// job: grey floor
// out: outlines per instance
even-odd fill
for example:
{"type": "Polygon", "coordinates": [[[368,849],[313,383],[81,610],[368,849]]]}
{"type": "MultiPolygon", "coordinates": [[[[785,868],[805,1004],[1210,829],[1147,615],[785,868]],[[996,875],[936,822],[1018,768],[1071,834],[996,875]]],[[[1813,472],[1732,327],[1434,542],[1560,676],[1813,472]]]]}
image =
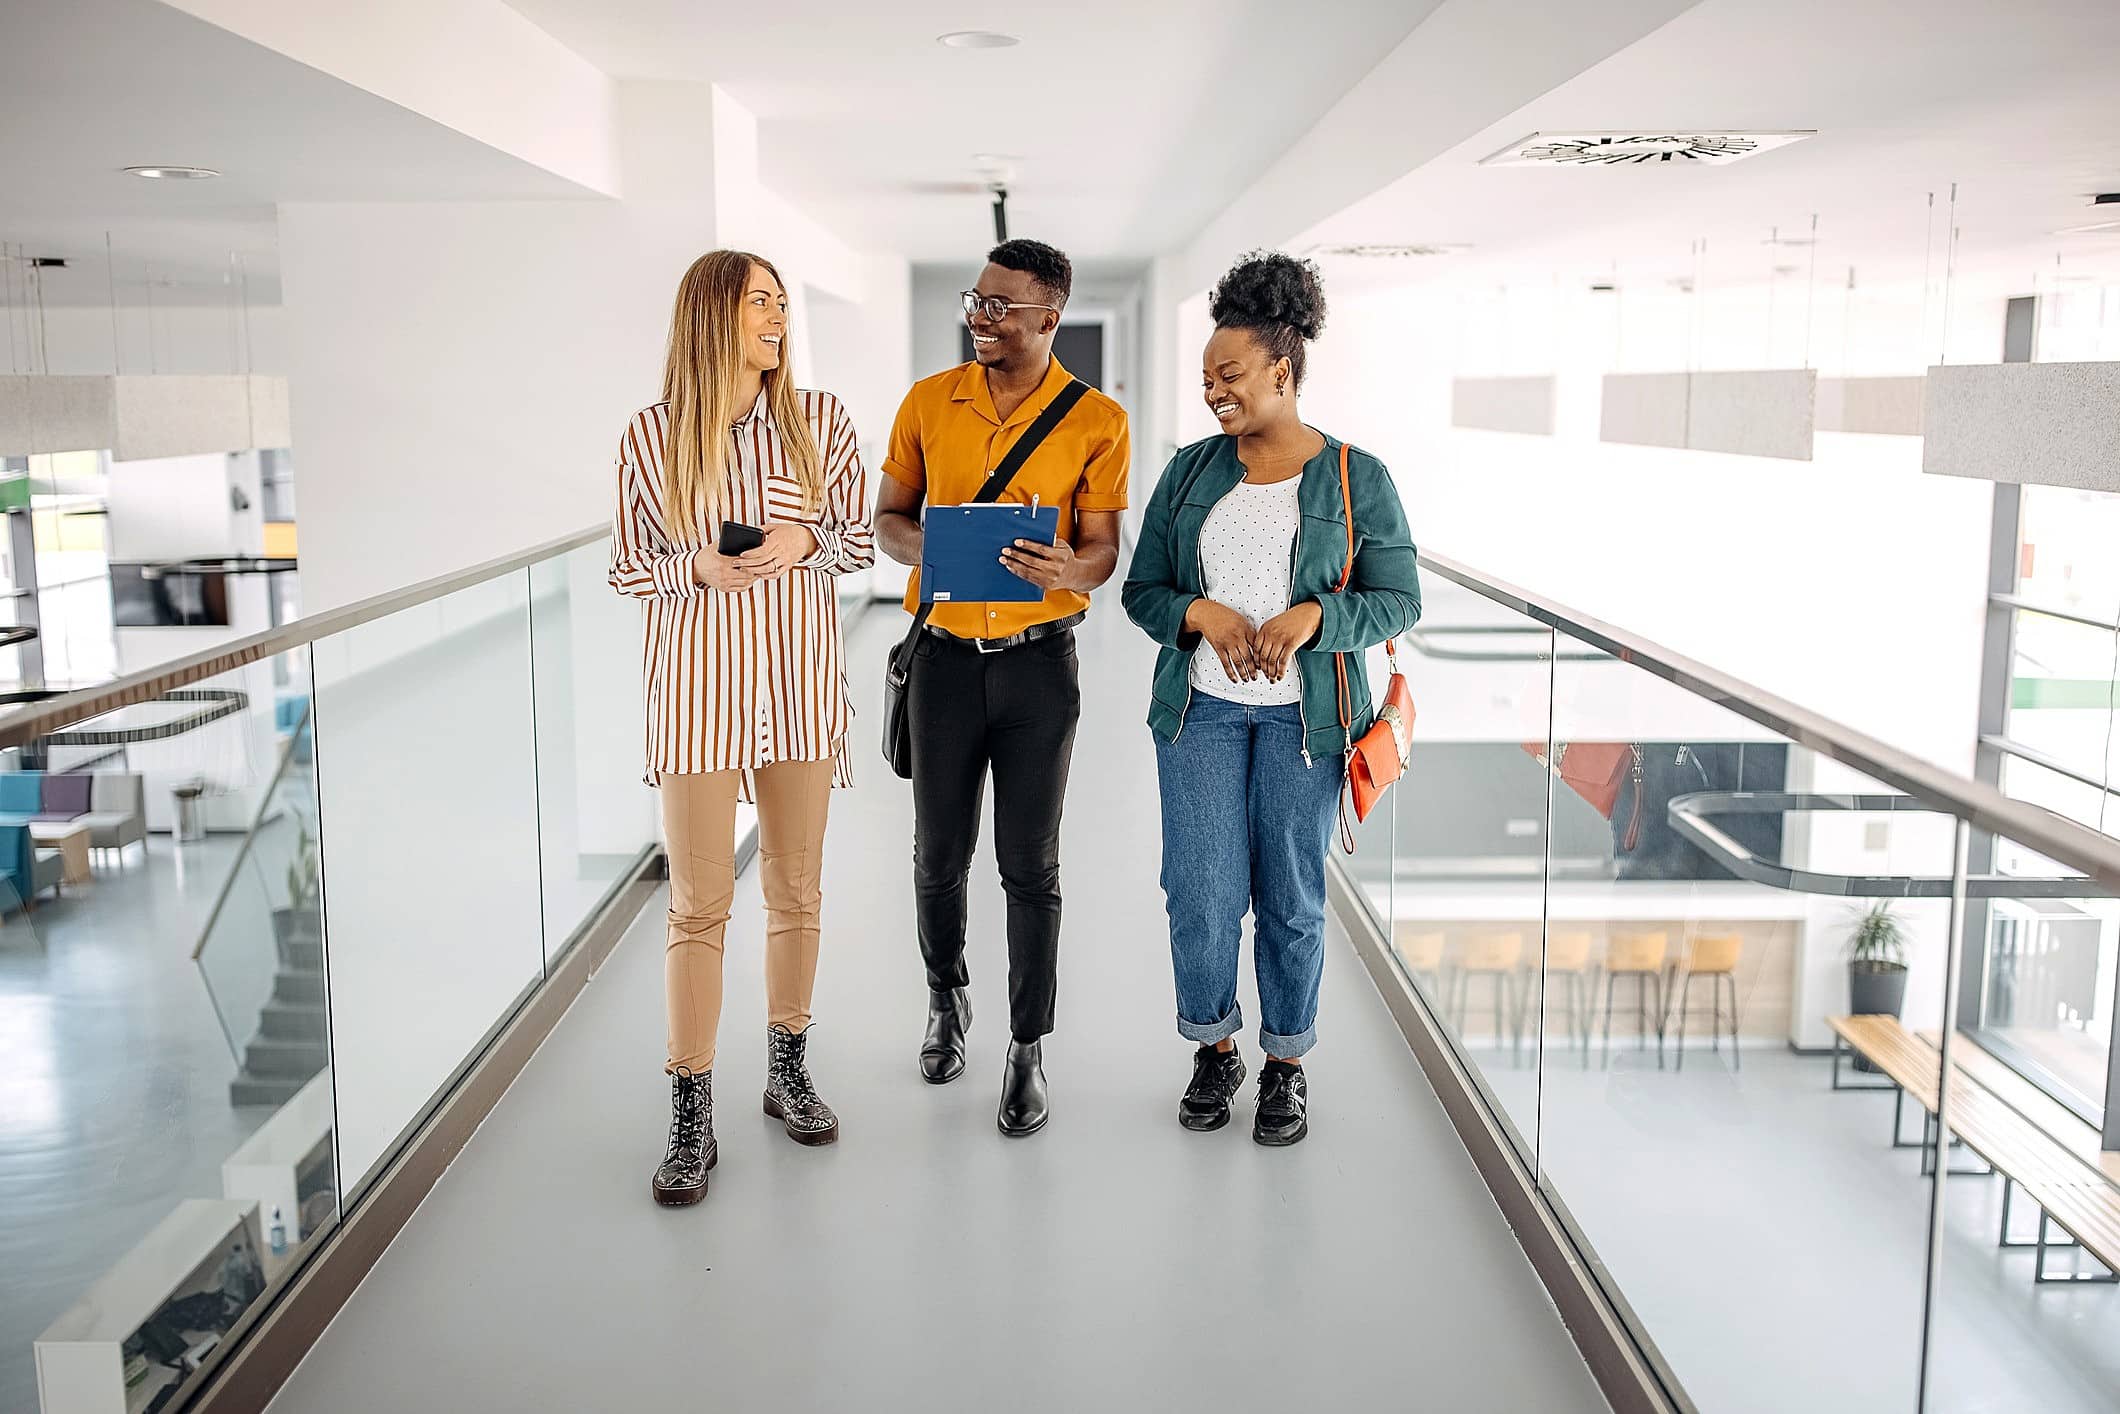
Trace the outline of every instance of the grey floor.
{"type": "MultiPolygon", "coordinates": [[[[275,1410],[881,1409],[974,1410],[1423,1408],[1456,1411],[1591,1411],[1606,1407],[1385,1011],[1342,942],[1329,958],[1309,1143],[1283,1152],[1257,1148],[1241,1125],[1202,1137],[1173,1123],[1191,1049],[1174,1034],[1159,890],[1152,757],[1139,716],[1148,658],[1138,635],[1106,614],[1084,631],[1085,712],[1065,847],[1068,925],[1059,1029],[1046,1051],[1056,1110],[1045,1133],[1014,1143],[996,1135],[992,1118],[1005,1029],[999,895],[988,862],[975,871],[973,1057],[968,1077],[942,1090],[923,1085],[914,1066],[925,992],[909,924],[909,799],[867,751],[875,715],[862,693],[860,788],[835,800],[812,1071],[843,1117],[843,1142],[823,1150],[794,1147],[759,1113],[763,1028],[756,877],[739,889],[718,1086],[721,1162],[702,1208],[661,1211],[646,1196],[665,1126],[658,904],[652,905],[290,1382],[275,1410]]],[[[896,616],[873,615],[857,637],[855,682],[871,685],[896,616]]]]}
{"type": "Polygon", "coordinates": [[[169,1213],[177,1198],[220,1194],[222,1160],[270,1114],[262,1109],[230,1107],[228,1085],[237,1069],[191,951],[236,851],[238,836],[218,835],[179,849],[164,835],[127,851],[123,868],[99,854],[95,883],[43,899],[29,919],[12,912],[0,926],[0,1275],[0,1410],[34,1410],[37,1404],[32,1342],[96,1278],[169,1213]]]}

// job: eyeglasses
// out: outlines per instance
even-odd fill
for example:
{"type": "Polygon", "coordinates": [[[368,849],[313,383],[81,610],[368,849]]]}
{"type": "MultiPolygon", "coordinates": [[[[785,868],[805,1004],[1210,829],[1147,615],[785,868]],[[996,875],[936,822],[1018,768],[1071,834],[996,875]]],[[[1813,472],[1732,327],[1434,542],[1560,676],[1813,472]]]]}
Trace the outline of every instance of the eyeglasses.
{"type": "Polygon", "coordinates": [[[999,323],[1012,310],[1027,308],[1047,310],[1058,314],[1058,308],[1048,304],[1022,303],[1012,302],[998,296],[983,296],[974,291],[959,292],[966,317],[981,313],[990,322],[999,323]]]}

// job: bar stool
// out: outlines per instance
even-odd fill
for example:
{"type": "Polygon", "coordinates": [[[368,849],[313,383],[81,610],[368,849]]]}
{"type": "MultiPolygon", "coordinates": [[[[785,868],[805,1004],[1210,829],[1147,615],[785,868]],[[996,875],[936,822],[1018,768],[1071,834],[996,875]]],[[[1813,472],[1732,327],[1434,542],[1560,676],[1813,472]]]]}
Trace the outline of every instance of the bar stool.
{"type": "Polygon", "coordinates": [[[1734,973],[1742,954],[1743,939],[1736,935],[1701,936],[1690,941],[1672,979],[1677,988],[1677,1068],[1682,1070],[1685,1051],[1685,1027],[1692,983],[1700,976],[1710,977],[1713,1015],[1711,1025],[1711,1049],[1719,1052],[1722,986],[1727,982],[1730,993],[1730,1028],[1733,1070],[1742,1069],[1738,1040],[1739,1005],[1734,973]]]}
{"type": "Polygon", "coordinates": [[[1499,1049],[1505,1024],[1509,1027],[1513,1063],[1520,1056],[1521,1030],[1515,979],[1525,953],[1522,933],[1477,934],[1468,941],[1454,974],[1455,1012],[1459,1034],[1462,1040],[1472,977],[1492,978],[1495,1010],[1495,1041],[1499,1049]]]}
{"type": "Polygon", "coordinates": [[[1551,934],[1547,939],[1544,962],[1544,972],[1550,997],[1554,979],[1565,979],[1566,985],[1561,994],[1565,1000],[1571,1041],[1580,1051],[1583,1067],[1587,1070],[1590,1048],[1591,1014],[1595,997],[1595,984],[1592,974],[1593,935],[1586,931],[1566,931],[1551,934]]]}
{"type": "Polygon", "coordinates": [[[1654,989],[1658,1064],[1664,1069],[1663,1024],[1664,998],[1662,972],[1668,949],[1668,936],[1664,931],[1614,933],[1608,941],[1604,973],[1603,1065],[1609,1069],[1613,992],[1618,980],[1631,977],[1635,984],[1638,1049],[1647,1049],[1650,992],[1654,989]]]}
{"type": "Polygon", "coordinates": [[[1417,931],[1401,928],[1395,935],[1396,948],[1403,966],[1416,982],[1425,982],[1431,998],[1442,997],[1442,974],[1447,937],[1442,931],[1417,931]]]}

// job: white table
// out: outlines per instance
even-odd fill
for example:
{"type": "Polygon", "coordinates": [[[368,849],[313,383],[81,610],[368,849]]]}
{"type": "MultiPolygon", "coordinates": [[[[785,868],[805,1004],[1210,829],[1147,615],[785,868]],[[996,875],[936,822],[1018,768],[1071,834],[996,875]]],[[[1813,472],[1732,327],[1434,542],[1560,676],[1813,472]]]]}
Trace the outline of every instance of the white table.
{"type": "Polygon", "coordinates": [[[61,853],[63,867],[62,881],[67,884],[81,884],[92,880],[91,850],[92,832],[89,825],[65,821],[31,822],[28,828],[33,843],[41,847],[57,849],[61,853]]]}

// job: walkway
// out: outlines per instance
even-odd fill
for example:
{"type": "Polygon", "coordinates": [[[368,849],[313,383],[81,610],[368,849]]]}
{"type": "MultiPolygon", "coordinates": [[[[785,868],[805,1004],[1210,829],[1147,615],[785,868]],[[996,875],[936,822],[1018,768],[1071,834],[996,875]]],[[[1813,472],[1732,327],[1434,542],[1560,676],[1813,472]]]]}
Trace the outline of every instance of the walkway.
{"type": "Polygon", "coordinates": [[[812,1071],[843,1118],[843,1142],[820,1150],[790,1145],[759,1112],[763,1044],[756,871],[739,888],[718,1086],[721,1161],[704,1207],[666,1212],[646,1198],[667,1115],[661,1060],[660,901],[652,905],[273,1405],[278,1414],[425,1410],[1222,1410],[1592,1411],[1606,1406],[1372,987],[1341,940],[1329,956],[1309,1141],[1285,1152],[1252,1145],[1245,1123],[1202,1137],[1173,1122],[1190,1048],[1174,1034],[1160,897],[1152,752],[1140,716],[1148,646],[1108,605],[1082,635],[1087,714],[1078,746],[1065,856],[1069,908],[1059,1032],[1046,1043],[1055,1118],[1026,1142],[999,1138],[992,1123],[1005,1033],[999,890],[983,854],[973,903],[975,1024],[970,1073],[946,1089],[922,1084],[915,1063],[925,995],[910,923],[908,792],[871,755],[880,656],[902,618],[872,613],[856,639],[860,789],[836,799],[812,1071]]]}

